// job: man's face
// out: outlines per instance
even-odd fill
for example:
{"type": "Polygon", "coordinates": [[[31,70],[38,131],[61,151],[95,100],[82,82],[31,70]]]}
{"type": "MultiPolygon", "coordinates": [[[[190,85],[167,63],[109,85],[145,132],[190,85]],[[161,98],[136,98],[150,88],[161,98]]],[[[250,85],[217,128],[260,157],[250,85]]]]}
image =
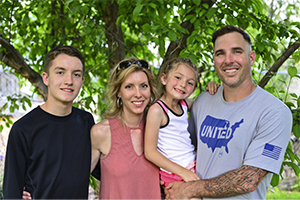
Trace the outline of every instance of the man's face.
{"type": "Polygon", "coordinates": [[[72,104],[74,99],[76,98],[80,90],[84,80],[83,77],[83,66],[80,60],[76,57],[71,56],[64,54],[59,54],[53,61],[52,65],[49,70],[49,74],[43,72],[43,79],[44,83],[48,86],[48,97],[47,101],[51,101],[54,103],[72,104]]]}
{"type": "Polygon", "coordinates": [[[254,51],[250,51],[250,45],[243,37],[240,33],[236,32],[231,32],[233,33],[228,33],[217,38],[215,42],[214,50],[214,54],[213,58],[217,74],[222,81],[224,85],[230,87],[235,88],[246,82],[244,81],[247,80],[252,81],[251,71],[251,67],[254,63],[256,55],[254,51]]]}

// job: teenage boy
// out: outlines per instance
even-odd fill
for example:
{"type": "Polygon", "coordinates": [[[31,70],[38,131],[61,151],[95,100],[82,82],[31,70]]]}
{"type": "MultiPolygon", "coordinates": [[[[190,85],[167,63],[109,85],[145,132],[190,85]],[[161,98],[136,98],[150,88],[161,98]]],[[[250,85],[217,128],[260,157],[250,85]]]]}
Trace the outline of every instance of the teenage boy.
{"type": "Polygon", "coordinates": [[[81,88],[84,81],[85,62],[83,56],[76,48],[68,46],[58,46],[50,51],[46,57],[42,77],[44,82],[48,87],[48,97],[46,101],[43,105],[37,107],[16,122],[14,124],[10,132],[8,141],[5,164],[3,187],[4,199],[22,199],[23,188],[31,194],[32,199],[88,199],[88,192],[91,154],[90,129],[94,124],[94,120],[91,114],[82,110],[72,107],[73,101],[77,96],[81,88]]]}

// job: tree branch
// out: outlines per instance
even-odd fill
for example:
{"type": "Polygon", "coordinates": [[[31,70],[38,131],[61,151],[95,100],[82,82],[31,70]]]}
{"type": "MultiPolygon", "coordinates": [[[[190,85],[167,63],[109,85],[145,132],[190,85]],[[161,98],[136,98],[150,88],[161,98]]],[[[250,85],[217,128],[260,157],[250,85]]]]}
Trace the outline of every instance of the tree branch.
{"type": "Polygon", "coordinates": [[[27,65],[24,60],[20,53],[5,39],[1,36],[0,37],[0,43],[2,46],[0,54],[0,61],[4,63],[12,68],[18,73],[30,81],[37,91],[43,98],[45,101],[47,98],[47,87],[43,82],[41,75],[40,75],[27,65]],[[4,50],[3,52],[3,48],[7,51],[5,52],[4,50]]]}
{"type": "Polygon", "coordinates": [[[300,38],[288,48],[277,60],[275,64],[272,65],[272,66],[265,75],[260,81],[258,85],[263,88],[265,87],[265,86],[272,77],[276,74],[278,70],[285,61],[300,47],[300,38]]]}

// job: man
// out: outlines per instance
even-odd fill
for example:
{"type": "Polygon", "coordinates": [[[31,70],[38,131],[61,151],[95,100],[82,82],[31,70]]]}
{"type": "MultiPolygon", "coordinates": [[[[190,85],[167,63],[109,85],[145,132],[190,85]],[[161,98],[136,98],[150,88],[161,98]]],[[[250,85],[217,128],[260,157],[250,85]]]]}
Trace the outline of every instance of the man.
{"type": "Polygon", "coordinates": [[[44,82],[48,87],[48,98],[44,104],[34,109],[19,120],[14,124],[9,135],[5,163],[5,168],[3,186],[4,199],[22,199],[23,188],[29,192],[34,199],[88,199],[88,191],[91,156],[90,129],[94,124],[94,120],[91,114],[82,110],[72,107],[73,100],[77,97],[84,81],[84,77],[85,63],[82,54],[75,48],[68,46],[58,46],[50,51],[46,57],[42,77],[44,82]]]}
{"type": "Polygon", "coordinates": [[[286,148],[291,134],[292,118],[290,110],[278,99],[253,83],[251,73],[251,67],[254,63],[256,55],[251,49],[251,43],[249,35],[239,28],[229,25],[218,30],[213,34],[214,54],[213,58],[216,71],[223,84],[215,95],[204,93],[198,96],[194,103],[189,121],[189,130],[192,136],[197,136],[197,158],[196,171],[201,180],[186,183],[180,182],[172,183],[166,188],[167,198],[184,199],[195,197],[210,198],[247,199],[266,199],[266,191],[269,186],[273,173],[279,173],[286,148]]]}

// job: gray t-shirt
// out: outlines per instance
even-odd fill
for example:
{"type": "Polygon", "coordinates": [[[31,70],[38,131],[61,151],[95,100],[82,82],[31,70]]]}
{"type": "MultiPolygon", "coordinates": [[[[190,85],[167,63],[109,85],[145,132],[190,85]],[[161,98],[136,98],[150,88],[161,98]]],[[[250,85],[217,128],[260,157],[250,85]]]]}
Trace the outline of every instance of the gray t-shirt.
{"type": "Polygon", "coordinates": [[[192,138],[197,144],[197,158],[196,171],[198,176],[202,179],[208,179],[216,177],[226,172],[239,168],[244,165],[248,165],[260,168],[269,171],[256,190],[253,192],[228,198],[229,199],[266,199],[266,191],[268,188],[272,177],[272,173],[279,173],[282,162],[288,142],[290,138],[292,123],[292,114],[286,105],[278,99],[258,86],[249,96],[240,101],[232,103],[226,102],[223,97],[223,86],[221,86],[215,95],[211,95],[207,92],[200,94],[195,101],[193,105],[189,121],[189,129],[192,138]]]}

